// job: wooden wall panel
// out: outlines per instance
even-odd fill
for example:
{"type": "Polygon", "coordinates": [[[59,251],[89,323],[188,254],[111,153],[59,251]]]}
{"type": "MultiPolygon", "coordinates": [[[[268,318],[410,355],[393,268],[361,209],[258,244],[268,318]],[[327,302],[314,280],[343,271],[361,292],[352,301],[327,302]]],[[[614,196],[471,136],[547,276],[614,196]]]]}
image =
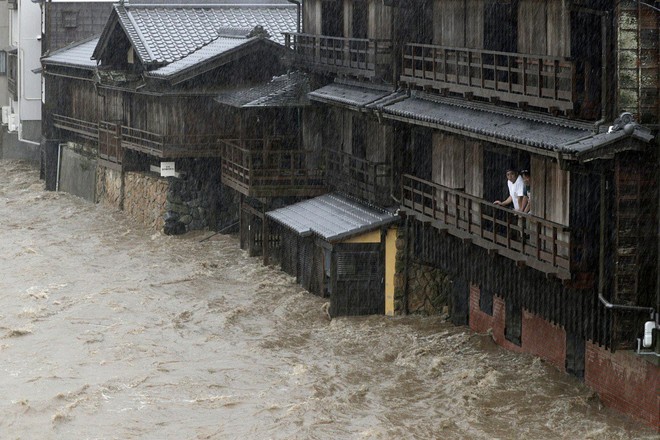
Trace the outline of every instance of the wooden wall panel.
{"type": "Polygon", "coordinates": [[[392,6],[385,6],[381,0],[369,0],[368,5],[368,37],[378,39],[392,39],[392,6]]]}
{"type": "Polygon", "coordinates": [[[547,184],[545,193],[546,219],[558,223],[565,225],[569,225],[570,180],[568,171],[561,170],[557,162],[546,161],[546,180],[547,184]]]}
{"type": "Polygon", "coordinates": [[[366,142],[367,143],[366,150],[366,159],[372,162],[385,162],[387,159],[387,153],[388,149],[387,146],[388,138],[391,142],[391,135],[387,134],[392,131],[392,128],[387,126],[381,125],[377,120],[369,118],[366,124],[367,131],[366,142]]]}
{"type": "Polygon", "coordinates": [[[434,16],[437,20],[434,29],[434,44],[453,47],[465,47],[465,9],[464,0],[452,0],[440,1],[436,0],[434,7],[434,16]]]}
{"type": "Polygon", "coordinates": [[[532,203],[532,214],[541,217],[545,217],[546,206],[545,203],[546,181],[546,159],[542,157],[532,155],[530,167],[531,179],[532,203]]]}
{"type": "Polygon", "coordinates": [[[547,55],[558,56],[570,56],[570,33],[570,12],[567,0],[549,0],[547,3],[547,55]]]}
{"type": "Polygon", "coordinates": [[[433,136],[432,173],[433,181],[449,188],[464,188],[465,184],[465,140],[461,137],[440,132],[434,132],[433,136]]]}
{"type": "Polygon", "coordinates": [[[303,8],[303,16],[302,18],[303,22],[302,26],[303,32],[311,34],[321,34],[321,0],[306,0],[303,8]]]}
{"type": "Polygon", "coordinates": [[[544,0],[520,0],[518,10],[518,50],[520,53],[533,54],[547,54],[547,2],[544,0]]]}
{"type": "Polygon", "coordinates": [[[466,12],[465,46],[474,49],[483,49],[484,45],[484,0],[466,0],[465,6],[466,12]]]}
{"type": "Polygon", "coordinates": [[[468,140],[465,143],[465,191],[469,194],[481,198],[483,197],[483,177],[484,173],[483,166],[483,150],[481,145],[478,141],[468,140]]]}

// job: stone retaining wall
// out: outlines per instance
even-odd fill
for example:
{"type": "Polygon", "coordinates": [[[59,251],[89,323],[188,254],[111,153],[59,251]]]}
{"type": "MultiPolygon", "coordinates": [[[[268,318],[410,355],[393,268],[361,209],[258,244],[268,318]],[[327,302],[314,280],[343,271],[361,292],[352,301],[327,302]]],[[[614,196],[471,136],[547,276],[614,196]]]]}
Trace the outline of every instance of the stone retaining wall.
{"type": "Polygon", "coordinates": [[[103,167],[98,167],[96,183],[97,202],[103,203],[124,211],[132,218],[144,225],[167,234],[179,234],[192,230],[217,230],[235,221],[238,203],[238,196],[233,190],[224,189],[220,184],[219,168],[210,162],[199,163],[193,161],[189,163],[183,162],[187,170],[179,177],[161,177],[154,173],[131,171],[123,172],[103,167]]]}
{"type": "Polygon", "coordinates": [[[168,181],[164,178],[151,174],[136,172],[126,172],[124,176],[124,196],[123,209],[130,217],[142,224],[156,230],[162,230],[164,225],[164,217],[166,206],[166,201],[170,185],[168,181]]]}
{"type": "Polygon", "coordinates": [[[451,297],[452,281],[447,274],[437,268],[418,262],[411,256],[406,260],[406,233],[405,228],[399,228],[397,232],[396,249],[395,278],[394,304],[395,314],[401,314],[406,312],[412,314],[437,315],[445,313],[451,297]],[[406,281],[406,263],[408,278],[406,281]]]}

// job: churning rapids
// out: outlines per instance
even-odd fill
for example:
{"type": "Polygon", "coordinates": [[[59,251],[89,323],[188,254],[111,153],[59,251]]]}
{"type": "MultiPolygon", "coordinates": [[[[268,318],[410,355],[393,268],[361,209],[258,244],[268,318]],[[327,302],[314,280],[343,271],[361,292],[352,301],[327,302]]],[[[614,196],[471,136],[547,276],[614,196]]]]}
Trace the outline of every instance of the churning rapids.
{"type": "Polygon", "coordinates": [[[328,320],[322,310],[323,300],[303,291],[292,278],[239,250],[237,238],[204,232],[172,238],[137,225],[120,212],[63,193],[45,192],[36,169],[20,161],[0,161],[0,439],[51,439],[462,439],[519,438],[532,439],[577,438],[600,439],[657,438],[654,433],[602,406],[582,383],[533,358],[507,352],[494,345],[488,335],[479,335],[435,317],[369,317],[328,320]]]}

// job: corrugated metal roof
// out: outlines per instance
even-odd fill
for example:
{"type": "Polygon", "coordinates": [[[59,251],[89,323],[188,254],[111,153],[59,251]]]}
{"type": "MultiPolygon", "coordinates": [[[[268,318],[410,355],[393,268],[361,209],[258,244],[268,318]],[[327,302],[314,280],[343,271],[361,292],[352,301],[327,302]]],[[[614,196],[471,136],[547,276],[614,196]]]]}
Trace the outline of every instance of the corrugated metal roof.
{"type": "Polygon", "coordinates": [[[71,66],[87,69],[96,69],[96,61],[92,60],[91,56],[99,40],[98,36],[90,39],[78,42],[54,52],[50,55],[41,59],[44,64],[71,66]]]}
{"type": "Polygon", "coordinates": [[[392,90],[387,90],[372,88],[366,86],[362,87],[357,85],[334,83],[308,93],[308,95],[311,100],[328,103],[338,103],[354,107],[363,107],[381,99],[391,94],[392,90]]]}
{"type": "Polygon", "coordinates": [[[258,26],[263,27],[273,41],[284,44],[283,32],[295,32],[297,16],[295,5],[182,5],[137,5],[121,4],[114,7],[122,26],[132,43],[139,57],[144,64],[163,63],[170,63],[184,58],[217,39],[222,28],[247,28],[252,29],[258,26]]]}
{"type": "Polygon", "coordinates": [[[571,126],[545,122],[541,120],[506,114],[500,114],[495,111],[483,110],[456,105],[438,100],[431,100],[412,96],[406,99],[384,104],[378,107],[385,118],[400,119],[423,122],[439,128],[448,127],[463,132],[468,136],[472,133],[536,148],[570,154],[580,154],[586,151],[608,145],[621,139],[623,135],[619,132],[597,134],[581,125],[571,126]]]}
{"type": "Polygon", "coordinates": [[[307,95],[309,84],[308,78],[303,73],[297,72],[283,75],[273,78],[270,82],[250,87],[227,91],[218,95],[215,100],[219,103],[239,108],[250,107],[297,107],[308,105],[309,101],[307,95]]]}
{"type": "Polygon", "coordinates": [[[396,222],[399,218],[396,214],[363,205],[337,193],[331,193],[265,213],[271,219],[291,229],[302,236],[315,234],[327,241],[332,242],[374,230],[380,227],[396,222]]]}

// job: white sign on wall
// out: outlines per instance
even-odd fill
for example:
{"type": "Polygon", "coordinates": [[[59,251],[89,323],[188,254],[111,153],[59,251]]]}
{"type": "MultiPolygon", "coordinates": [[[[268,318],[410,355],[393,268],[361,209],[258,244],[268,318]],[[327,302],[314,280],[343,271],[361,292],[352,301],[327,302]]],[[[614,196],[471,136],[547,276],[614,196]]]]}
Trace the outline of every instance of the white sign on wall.
{"type": "Polygon", "coordinates": [[[163,177],[176,177],[175,162],[161,162],[160,165],[160,175],[163,177]]]}

